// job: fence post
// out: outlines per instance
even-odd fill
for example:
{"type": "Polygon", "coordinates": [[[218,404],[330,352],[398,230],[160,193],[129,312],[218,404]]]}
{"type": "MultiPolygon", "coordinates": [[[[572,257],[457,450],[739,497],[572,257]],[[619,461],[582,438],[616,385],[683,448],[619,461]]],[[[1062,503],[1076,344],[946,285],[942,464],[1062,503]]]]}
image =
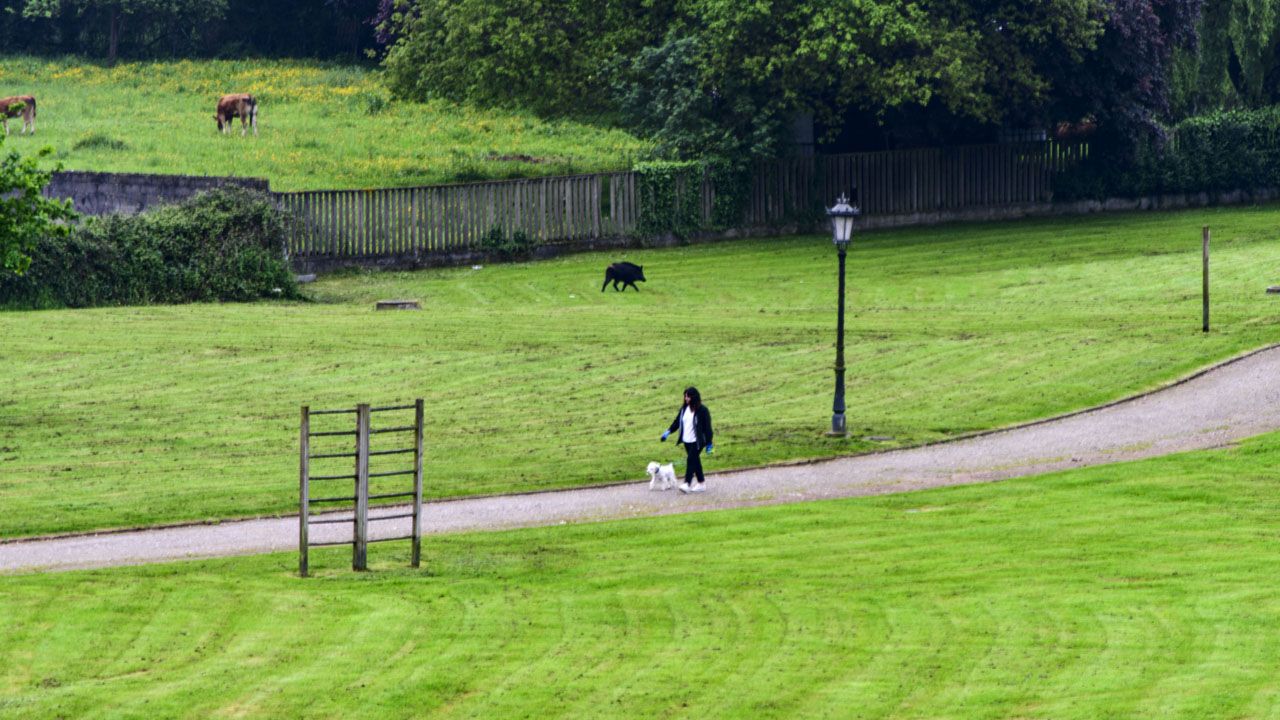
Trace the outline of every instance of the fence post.
{"type": "Polygon", "coordinates": [[[1210,332],[1210,281],[1209,277],[1210,247],[1210,229],[1207,225],[1202,227],[1202,288],[1203,314],[1202,332],[1206,333],[1210,332]]]}
{"type": "Polygon", "coordinates": [[[424,400],[420,398],[415,401],[415,451],[414,474],[414,501],[412,525],[412,543],[411,566],[415,568],[420,566],[423,481],[423,442],[424,400]]]}
{"type": "Polygon", "coordinates": [[[299,577],[308,577],[308,556],[309,488],[309,406],[301,406],[300,438],[300,459],[299,494],[300,502],[299,525],[299,577]]]}
{"type": "Polygon", "coordinates": [[[357,409],[357,444],[355,501],[354,516],[353,570],[362,571],[367,569],[367,549],[369,477],[370,404],[358,404],[357,409]]]}

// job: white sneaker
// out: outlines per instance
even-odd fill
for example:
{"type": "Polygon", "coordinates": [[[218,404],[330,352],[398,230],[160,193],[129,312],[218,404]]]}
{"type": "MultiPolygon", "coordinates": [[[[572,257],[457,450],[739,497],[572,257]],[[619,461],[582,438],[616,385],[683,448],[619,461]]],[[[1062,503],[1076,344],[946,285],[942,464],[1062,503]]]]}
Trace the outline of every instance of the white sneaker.
{"type": "Polygon", "coordinates": [[[689,490],[689,492],[694,493],[701,493],[706,491],[705,482],[698,482],[693,485],[689,490]]]}
{"type": "Polygon", "coordinates": [[[689,483],[682,483],[678,486],[678,490],[682,493],[687,493],[691,492],[691,488],[689,483]]]}

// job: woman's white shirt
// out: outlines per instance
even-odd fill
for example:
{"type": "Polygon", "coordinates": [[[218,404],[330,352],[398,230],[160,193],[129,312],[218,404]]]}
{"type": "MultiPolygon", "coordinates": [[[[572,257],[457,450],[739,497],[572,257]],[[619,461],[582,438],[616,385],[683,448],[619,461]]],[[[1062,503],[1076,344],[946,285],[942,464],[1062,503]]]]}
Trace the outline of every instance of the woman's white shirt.
{"type": "Polygon", "coordinates": [[[686,443],[697,443],[697,437],[694,422],[694,413],[692,409],[686,406],[681,416],[681,442],[686,443]]]}

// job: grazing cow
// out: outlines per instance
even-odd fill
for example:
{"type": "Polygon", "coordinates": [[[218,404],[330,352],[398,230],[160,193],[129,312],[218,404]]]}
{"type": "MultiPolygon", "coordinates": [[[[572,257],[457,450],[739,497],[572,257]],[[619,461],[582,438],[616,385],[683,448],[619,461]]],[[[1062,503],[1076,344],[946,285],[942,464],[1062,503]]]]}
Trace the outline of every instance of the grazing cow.
{"type": "Polygon", "coordinates": [[[3,124],[5,135],[9,135],[8,122],[9,118],[21,117],[23,122],[22,134],[26,133],[28,129],[35,135],[36,103],[34,96],[27,95],[0,98],[0,120],[3,124]]]}
{"type": "Polygon", "coordinates": [[[619,283],[622,283],[622,292],[628,285],[638,292],[637,281],[646,281],[642,267],[629,262],[618,262],[607,267],[604,283],[601,288],[602,293],[611,281],[616,292],[619,290],[619,283]]]}
{"type": "Polygon", "coordinates": [[[246,125],[251,125],[255,136],[257,135],[257,101],[251,94],[241,93],[239,94],[230,94],[222,96],[218,102],[214,118],[217,122],[219,131],[226,133],[231,132],[231,121],[237,117],[241,119],[242,127],[242,136],[246,135],[246,125]]]}

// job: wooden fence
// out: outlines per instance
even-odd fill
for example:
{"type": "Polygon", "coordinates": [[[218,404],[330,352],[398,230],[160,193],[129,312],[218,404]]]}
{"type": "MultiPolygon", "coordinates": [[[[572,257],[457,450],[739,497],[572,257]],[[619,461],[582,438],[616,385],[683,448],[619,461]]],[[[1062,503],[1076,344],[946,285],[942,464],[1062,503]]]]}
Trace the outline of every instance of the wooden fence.
{"type": "MultiPolygon", "coordinates": [[[[637,173],[611,173],[438,186],[365,190],[313,191],[275,194],[281,207],[293,217],[287,243],[291,256],[341,258],[420,257],[479,249],[492,232],[509,239],[518,232],[542,245],[637,235],[644,202],[637,173]]],[[[1045,202],[1051,199],[1053,174],[1086,154],[1086,146],[1039,142],[810,157],[767,162],[756,169],[740,223],[745,229],[820,217],[823,208],[844,192],[856,200],[865,215],[898,215],[1045,202]]],[[[709,225],[718,199],[713,183],[704,178],[700,194],[702,222],[709,225]]]]}
{"type": "Polygon", "coordinates": [[[750,226],[768,225],[820,211],[845,193],[861,208],[864,215],[881,216],[904,215],[1047,202],[1052,198],[1053,175],[1080,160],[1087,151],[1087,146],[1040,142],[834,155],[776,161],[757,169],[744,221],[750,226]]]}
{"type": "Polygon", "coordinates": [[[633,234],[639,212],[635,173],[627,172],[468,184],[369,190],[316,191],[275,194],[282,208],[294,217],[288,241],[291,256],[360,257],[458,251],[477,247],[495,229],[508,239],[518,231],[542,244],[633,234]]]}

